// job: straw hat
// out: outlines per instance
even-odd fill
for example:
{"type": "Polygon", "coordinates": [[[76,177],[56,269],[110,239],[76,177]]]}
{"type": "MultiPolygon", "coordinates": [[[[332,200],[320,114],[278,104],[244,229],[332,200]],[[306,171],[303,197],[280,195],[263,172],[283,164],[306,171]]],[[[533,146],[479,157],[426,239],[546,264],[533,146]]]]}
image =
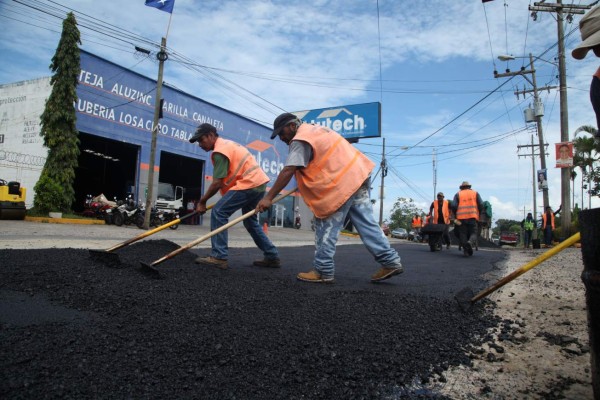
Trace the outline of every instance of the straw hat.
{"type": "Polygon", "coordinates": [[[573,57],[580,60],[585,58],[589,50],[593,47],[600,44],[600,6],[596,6],[589,11],[588,11],[580,21],[579,25],[582,41],[572,52],[573,57]]]}

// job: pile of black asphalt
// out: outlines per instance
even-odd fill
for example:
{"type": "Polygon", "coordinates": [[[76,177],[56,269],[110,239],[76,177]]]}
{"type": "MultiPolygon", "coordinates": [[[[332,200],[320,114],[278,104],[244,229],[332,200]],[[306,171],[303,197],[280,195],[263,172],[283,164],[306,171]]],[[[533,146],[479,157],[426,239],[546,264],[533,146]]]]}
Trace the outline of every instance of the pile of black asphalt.
{"type": "Polygon", "coordinates": [[[92,259],[86,249],[0,250],[0,395],[3,399],[166,398],[228,399],[445,398],[437,393],[440,386],[459,382],[445,382],[444,371],[450,366],[470,364],[469,349],[479,345],[489,328],[499,324],[491,315],[491,301],[479,302],[464,313],[452,297],[467,280],[480,287],[486,284],[471,277],[482,275],[504,257],[502,251],[489,252],[466,258],[456,249],[431,254],[426,245],[403,245],[405,273],[375,285],[368,280],[378,267],[362,244],[338,247],[336,284],[301,283],[294,278],[297,271],[310,269],[314,247],[279,248],[284,265],[279,269],[257,268],[250,264],[261,255],[257,249],[230,249],[229,269],[223,270],[193,264],[198,252],[188,251],[157,266],[163,279],[153,279],[143,274],[140,261],[150,263],[178,247],[167,240],[147,240],[119,250],[120,268],[112,268],[92,259]]]}

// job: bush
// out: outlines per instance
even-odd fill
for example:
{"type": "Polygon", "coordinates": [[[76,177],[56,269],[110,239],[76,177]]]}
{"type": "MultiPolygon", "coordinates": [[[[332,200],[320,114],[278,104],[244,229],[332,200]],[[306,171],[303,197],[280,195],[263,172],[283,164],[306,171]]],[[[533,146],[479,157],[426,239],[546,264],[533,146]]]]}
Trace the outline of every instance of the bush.
{"type": "Polygon", "coordinates": [[[34,208],[40,212],[61,211],[68,211],[69,206],[65,205],[63,191],[62,187],[54,180],[46,175],[42,174],[39,179],[34,188],[36,195],[34,199],[34,208]]]}

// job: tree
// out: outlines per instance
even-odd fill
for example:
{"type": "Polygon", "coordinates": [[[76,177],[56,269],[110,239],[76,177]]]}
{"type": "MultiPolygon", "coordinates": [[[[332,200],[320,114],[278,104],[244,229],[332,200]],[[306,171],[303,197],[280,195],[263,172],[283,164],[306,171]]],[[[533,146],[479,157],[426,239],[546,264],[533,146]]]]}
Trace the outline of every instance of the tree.
{"type": "Polygon", "coordinates": [[[81,44],[80,35],[74,15],[71,11],[63,22],[63,29],[59,43],[51,63],[50,68],[54,73],[51,79],[52,90],[41,116],[41,129],[40,133],[48,150],[48,155],[39,180],[35,186],[34,207],[40,211],[57,211],[68,212],[75,198],[73,184],[75,177],[75,170],[78,164],[79,148],[78,132],[76,128],[76,113],[74,105],[78,99],[76,91],[80,69],[80,51],[78,45],[81,44]]]}
{"type": "MultiPolygon", "coordinates": [[[[588,201],[593,196],[598,196],[600,193],[600,166],[598,162],[600,161],[600,145],[595,141],[594,137],[597,132],[596,127],[585,125],[578,128],[575,132],[575,136],[580,132],[590,133],[593,137],[576,137],[573,142],[574,146],[574,154],[573,161],[574,165],[580,168],[582,172],[582,190],[583,188],[583,179],[587,179],[588,201]]],[[[583,197],[582,199],[582,209],[583,207],[583,197]]]]}
{"type": "Polygon", "coordinates": [[[498,235],[503,232],[507,232],[516,233],[520,232],[521,227],[520,226],[520,221],[511,220],[507,219],[498,219],[496,222],[496,227],[492,229],[494,234],[498,235]]]}
{"type": "Polygon", "coordinates": [[[412,217],[416,214],[422,215],[423,211],[414,204],[412,199],[400,197],[394,204],[391,214],[389,226],[391,230],[398,228],[404,228],[410,231],[412,223],[412,217]]]}

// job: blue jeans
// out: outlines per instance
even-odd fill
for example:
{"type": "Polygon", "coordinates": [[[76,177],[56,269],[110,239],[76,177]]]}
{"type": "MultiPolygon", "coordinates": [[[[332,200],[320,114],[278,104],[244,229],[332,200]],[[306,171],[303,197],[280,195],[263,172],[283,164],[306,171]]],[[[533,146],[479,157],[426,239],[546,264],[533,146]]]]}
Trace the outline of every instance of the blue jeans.
{"type": "MultiPolygon", "coordinates": [[[[243,214],[255,209],[257,204],[263,197],[265,193],[250,189],[248,190],[230,190],[216,203],[211,212],[211,231],[216,229],[228,223],[230,216],[235,212],[241,209],[243,214]]],[[[278,258],[278,251],[263,231],[258,222],[258,216],[254,215],[242,221],[244,226],[251,236],[258,248],[263,251],[264,257],[268,259],[273,259],[278,258]]],[[[228,257],[228,230],[224,231],[212,237],[211,242],[212,247],[211,256],[220,259],[226,260],[228,257]]]]}
{"type": "Polygon", "coordinates": [[[374,257],[375,261],[385,267],[396,267],[401,265],[399,255],[390,245],[381,228],[374,219],[372,207],[367,189],[368,185],[363,185],[332,215],[323,219],[315,218],[315,242],[316,248],[313,266],[323,277],[333,277],[335,272],[334,259],[336,244],[346,216],[349,215],[351,222],[357,230],[366,248],[374,257]]]}
{"type": "Polygon", "coordinates": [[[549,245],[553,244],[552,243],[552,238],[553,234],[552,227],[551,225],[547,225],[544,229],[544,244],[549,245]]]}

